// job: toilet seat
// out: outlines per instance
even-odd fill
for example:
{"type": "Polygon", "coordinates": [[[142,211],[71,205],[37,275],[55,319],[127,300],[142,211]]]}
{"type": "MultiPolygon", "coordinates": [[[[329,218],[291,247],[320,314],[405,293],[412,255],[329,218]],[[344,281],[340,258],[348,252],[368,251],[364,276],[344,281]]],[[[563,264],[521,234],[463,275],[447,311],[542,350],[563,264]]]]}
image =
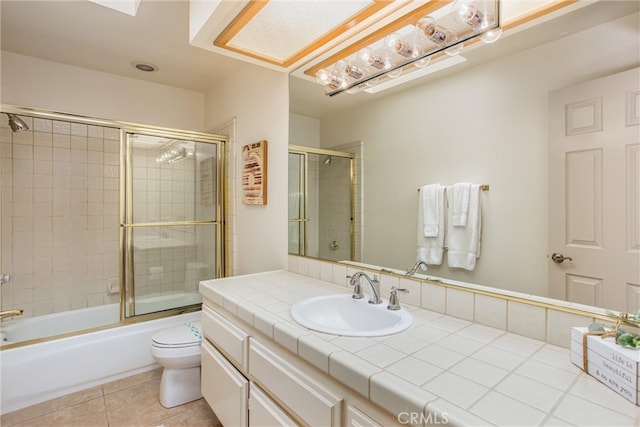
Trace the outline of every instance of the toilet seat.
{"type": "Polygon", "coordinates": [[[199,347],[202,341],[201,322],[197,321],[198,322],[191,322],[163,330],[155,334],[152,338],[152,346],[158,348],[176,348],[199,347]]]}

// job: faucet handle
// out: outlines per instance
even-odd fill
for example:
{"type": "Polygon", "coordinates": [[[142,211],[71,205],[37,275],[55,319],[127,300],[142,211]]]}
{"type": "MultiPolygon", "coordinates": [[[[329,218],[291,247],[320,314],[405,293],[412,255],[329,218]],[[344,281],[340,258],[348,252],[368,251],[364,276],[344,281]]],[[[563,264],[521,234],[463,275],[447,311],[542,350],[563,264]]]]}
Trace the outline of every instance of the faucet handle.
{"type": "MultiPolygon", "coordinates": [[[[364,298],[364,293],[363,295],[361,284],[359,280],[354,280],[354,276],[347,275],[346,278],[351,280],[350,281],[350,285],[354,287],[352,298],[355,299],[360,299],[364,298]]],[[[358,278],[357,276],[356,279],[358,278]]]]}
{"type": "Polygon", "coordinates": [[[392,310],[400,310],[401,308],[399,302],[399,300],[397,294],[399,292],[404,294],[408,294],[410,292],[408,289],[402,288],[397,288],[396,286],[392,286],[390,294],[389,301],[387,308],[387,309],[392,310]]]}

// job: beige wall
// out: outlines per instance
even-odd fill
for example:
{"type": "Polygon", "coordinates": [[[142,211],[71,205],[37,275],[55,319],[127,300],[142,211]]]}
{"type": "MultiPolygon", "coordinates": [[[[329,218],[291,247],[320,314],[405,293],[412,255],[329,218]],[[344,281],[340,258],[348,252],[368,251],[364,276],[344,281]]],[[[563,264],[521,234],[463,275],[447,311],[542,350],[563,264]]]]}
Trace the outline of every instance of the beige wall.
{"type": "Polygon", "coordinates": [[[450,184],[467,181],[491,186],[490,191],[481,195],[484,211],[482,253],[475,271],[451,270],[445,266],[430,268],[429,274],[541,295],[547,295],[547,95],[552,90],[631,68],[639,64],[638,18],[637,13],[622,20],[616,27],[605,25],[499,60],[493,61],[348,111],[337,111],[321,120],[321,142],[327,145],[362,139],[364,146],[364,192],[365,232],[364,262],[401,269],[409,268],[416,260],[417,187],[430,183],[450,184]]]}
{"type": "Polygon", "coordinates": [[[0,99],[2,103],[19,106],[87,116],[96,118],[129,122],[187,130],[203,131],[204,103],[204,94],[196,92],[95,71],[2,51],[1,56],[1,64],[0,99]]]}
{"type": "Polygon", "coordinates": [[[206,95],[205,111],[205,129],[214,129],[235,118],[237,123],[235,157],[238,161],[235,173],[235,199],[230,201],[234,206],[236,224],[232,250],[236,253],[235,270],[236,274],[244,274],[283,268],[287,267],[287,220],[288,198],[287,186],[288,166],[288,131],[289,127],[288,78],[286,74],[248,65],[241,67],[232,75],[210,90],[206,95]],[[261,140],[268,140],[268,200],[266,205],[243,205],[242,201],[240,152],[241,146],[261,140]]]}

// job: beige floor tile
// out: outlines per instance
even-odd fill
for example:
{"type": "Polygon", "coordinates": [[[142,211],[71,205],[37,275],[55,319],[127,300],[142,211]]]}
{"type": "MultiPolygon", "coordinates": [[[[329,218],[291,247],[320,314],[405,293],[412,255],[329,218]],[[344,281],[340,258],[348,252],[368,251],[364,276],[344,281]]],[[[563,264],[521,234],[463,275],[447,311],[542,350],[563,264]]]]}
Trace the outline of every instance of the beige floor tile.
{"type": "Polygon", "coordinates": [[[168,409],[163,407],[159,402],[159,394],[160,380],[158,379],[135,386],[127,388],[111,394],[105,395],[105,401],[109,423],[109,427],[152,426],[160,425],[162,420],[183,412],[184,408],[180,406],[168,409]]]}
{"type": "Polygon", "coordinates": [[[0,426],[5,427],[153,427],[161,426],[168,427],[223,427],[204,399],[202,399],[169,409],[162,407],[159,402],[159,392],[162,369],[157,369],[96,387],[28,407],[2,416],[0,426]]]}
{"type": "Polygon", "coordinates": [[[100,397],[95,399],[62,408],[38,417],[14,424],[15,427],[85,427],[89,426],[94,427],[108,427],[107,417],[103,398],[100,397]]]}
{"type": "Polygon", "coordinates": [[[204,399],[199,399],[199,400],[185,404],[184,407],[184,411],[178,414],[162,420],[162,426],[167,427],[222,427],[222,425],[204,399]]]}
{"type": "Polygon", "coordinates": [[[152,370],[111,382],[103,385],[103,389],[105,395],[114,393],[123,389],[135,386],[152,380],[156,380],[162,377],[163,368],[158,368],[153,370],[152,370]]]}
{"type": "Polygon", "coordinates": [[[18,425],[32,419],[38,418],[67,407],[99,398],[102,398],[103,394],[101,385],[92,388],[84,390],[47,401],[22,409],[2,415],[0,422],[1,426],[6,427],[18,425]]]}

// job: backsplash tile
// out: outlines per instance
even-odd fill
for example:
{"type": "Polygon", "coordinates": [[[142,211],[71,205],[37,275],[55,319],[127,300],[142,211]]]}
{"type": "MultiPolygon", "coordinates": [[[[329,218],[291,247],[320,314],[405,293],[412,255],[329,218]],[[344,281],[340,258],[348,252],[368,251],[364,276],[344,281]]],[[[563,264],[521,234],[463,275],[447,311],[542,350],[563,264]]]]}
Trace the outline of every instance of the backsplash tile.
{"type": "Polygon", "coordinates": [[[423,308],[441,313],[446,313],[446,289],[445,287],[433,285],[428,283],[423,283],[421,291],[421,307],[423,308]]]}
{"type": "Polygon", "coordinates": [[[472,321],[474,320],[474,295],[473,293],[456,289],[448,288],[446,294],[446,314],[459,318],[472,321]]]}
{"type": "Polygon", "coordinates": [[[562,312],[554,310],[549,310],[547,317],[547,340],[549,343],[568,348],[570,348],[571,338],[571,328],[575,326],[582,326],[587,327],[593,322],[593,318],[570,313],[562,312]]]}
{"type": "Polygon", "coordinates": [[[474,321],[481,324],[499,329],[506,330],[507,326],[507,300],[479,294],[475,294],[475,304],[474,321]]]}
{"type": "Polygon", "coordinates": [[[544,341],[546,337],[546,310],[545,308],[513,301],[508,301],[508,331],[521,335],[544,341]]]}

